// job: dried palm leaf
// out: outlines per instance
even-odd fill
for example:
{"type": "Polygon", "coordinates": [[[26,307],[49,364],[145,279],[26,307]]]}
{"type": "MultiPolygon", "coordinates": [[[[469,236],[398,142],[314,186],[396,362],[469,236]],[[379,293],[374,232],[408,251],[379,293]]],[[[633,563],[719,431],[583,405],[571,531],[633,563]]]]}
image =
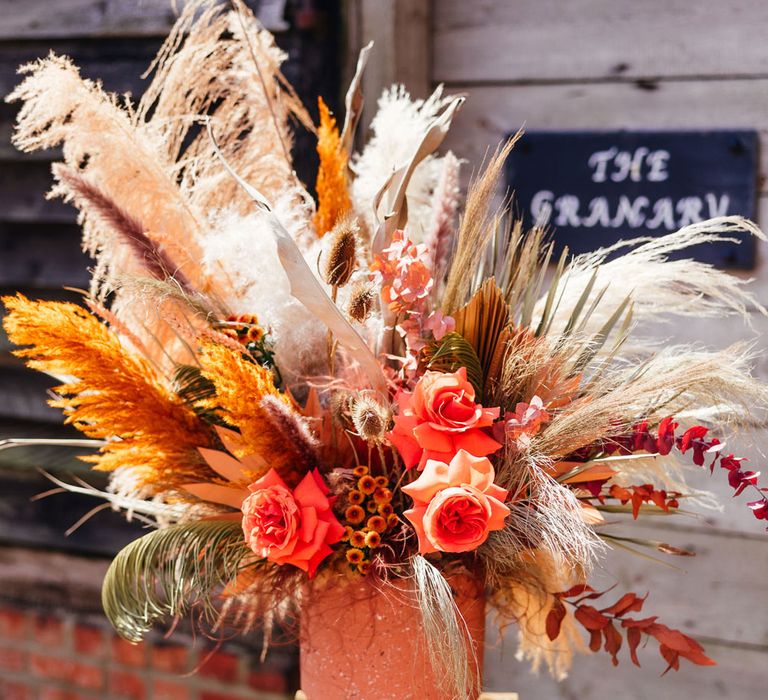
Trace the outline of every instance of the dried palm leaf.
{"type": "Polygon", "coordinates": [[[106,615],[118,633],[128,641],[139,642],[147,631],[159,620],[177,618],[195,609],[200,611],[208,622],[214,623],[218,617],[214,600],[223,587],[236,578],[238,572],[253,555],[244,540],[239,522],[211,520],[177,525],[149,533],[128,545],[118,553],[108,569],[102,588],[102,602],[106,615]]]}

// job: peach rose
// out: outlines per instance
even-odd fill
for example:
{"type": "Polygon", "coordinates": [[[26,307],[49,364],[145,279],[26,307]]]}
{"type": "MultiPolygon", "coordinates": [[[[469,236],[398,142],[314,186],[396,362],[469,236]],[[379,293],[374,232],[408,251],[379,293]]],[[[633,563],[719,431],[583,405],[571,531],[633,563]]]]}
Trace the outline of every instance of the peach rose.
{"type": "Polygon", "coordinates": [[[491,437],[486,431],[499,416],[499,408],[485,408],[475,402],[475,390],[467,378],[467,370],[463,367],[452,373],[428,371],[419,379],[412,394],[400,392],[396,398],[400,413],[394,418],[395,427],[387,436],[403,458],[406,468],[410,468],[416,463],[421,470],[428,459],[449,462],[458,450],[462,449],[476,456],[485,456],[495,452],[503,446],[491,437]]]}
{"type": "Polygon", "coordinates": [[[490,531],[502,529],[510,508],[503,504],[509,493],[493,483],[495,472],[488,458],[474,456],[463,450],[459,450],[449,464],[429,459],[419,478],[401,489],[414,500],[414,507],[404,512],[404,516],[411,522],[418,536],[420,554],[438,551],[449,552],[473,551],[485,541],[490,531]]]}
{"type": "Polygon", "coordinates": [[[279,565],[290,564],[302,569],[312,577],[321,561],[332,552],[330,545],[339,542],[344,533],[344,529],[331,510],[332,500],[327,497],[329,490],[317,470],[308,473],[294,490],[290,490],[275,470],[271,469],[267,474],[249,486],[250,495],[243,501],[241,508],[243,514],[242,523],[245,540],[255,554],[279,565]]]}

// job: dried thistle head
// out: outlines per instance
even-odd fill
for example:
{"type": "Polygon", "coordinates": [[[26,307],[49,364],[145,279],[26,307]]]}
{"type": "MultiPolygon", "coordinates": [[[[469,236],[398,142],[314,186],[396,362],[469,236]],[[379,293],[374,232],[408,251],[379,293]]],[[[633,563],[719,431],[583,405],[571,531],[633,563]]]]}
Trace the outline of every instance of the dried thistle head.
{"type": "Polygon", "coordinates": [[[348,282],[355,268],[356,263],[358,226],[355,220],[350,218],[344,218],[333,228],[329,235],[331,242],[326,254],[322,270],[322,275],[325,282],[334,287],[341,287],[348,282]]]}
{"type": "Polygon", "coordinates": [[[369,442],[380,442],[390,427],[392,416],[391,408],[375,391],[363,391],[349,399],[350,416],[356,431],[362,438],[369,442]]]}
{"type": "Polygon", "coordinates": [[[350,318],[359,322],[364,322],[372,310],[375,299],[374,285],[364,281],[355,284],[352,289],[348,303],[347,312],[350,318]]]}

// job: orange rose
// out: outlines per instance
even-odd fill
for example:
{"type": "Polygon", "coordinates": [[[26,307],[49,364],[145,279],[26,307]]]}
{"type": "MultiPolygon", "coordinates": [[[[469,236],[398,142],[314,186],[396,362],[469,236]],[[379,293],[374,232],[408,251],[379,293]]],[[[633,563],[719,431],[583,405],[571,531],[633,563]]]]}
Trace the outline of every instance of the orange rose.
{"type": "Polygon", "coordinates": [[[467,378],[466,367],[451,373],[427,371],[418,381],[412,394],[400,392],[396,398],[400,412],[395,418],[395,428],[387,435],[398,450],[408,469],[417,463],[420,470],[429,458],[448,463],[460,448],[476,456],[485,456],[495,452],[503,446],[491,437],[486,431],[499,416],[499,408],[485,408],[475,402],[475,390],[467,378]]]}
{"type": "Polygon", "coordinates": [[[449,552],[462,552],[477,549],[487,538],[490,531],[502,529],[510,508],[503,504],[508,495],[507,491],[493,483],[495,473],[490,461],[484,457],[475,457],[463,450],[459,450],[449,464],[429,459],[419,478],[402,489],[414,500],[414,507],[404,512],[404,516],[410,521],[417,533],[420,554],[438,551],[449,552]]]}
{"type": "Polygon", "coordinates": [[[243,501],[241,508],[243,514],[242,525],[246,541],[255,554],[279,565],[290,564],[302,569],[312,577],[321,561],[332,552],[330,545],[340,541],[345,531],[334,515],[331,509],[332,500],[327,497],[329,490],[316,469],[308,473],[292,492],[275,470],[271,469],[266,475],[249,486],[250,495],[243,501]]]}

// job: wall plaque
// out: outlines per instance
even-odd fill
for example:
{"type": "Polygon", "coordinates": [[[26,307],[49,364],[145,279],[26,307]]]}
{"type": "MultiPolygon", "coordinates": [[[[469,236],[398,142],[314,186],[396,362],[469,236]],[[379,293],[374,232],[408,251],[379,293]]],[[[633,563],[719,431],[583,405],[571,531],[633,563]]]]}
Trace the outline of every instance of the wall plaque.
{"type": "MultiPolygon", "coordinates": [[[[507,183],[514,196],[515,212],[522,215],[526,224],[547,223],[553,230],[558,253],[566,244],[573,253],[583,253],[627,239],[650,235],[660,236],[688,224],[716,216],[737,214],[755,219],[758,164],[758,135],[754,130],[701,131],[527,132],[513,150],[507,164],[507,183]]],[[[745,238],[741,244],[726,242],[700,245],[684,255],[721,267],[750,268],[754,265],[754,241],[745,238]]]]}

